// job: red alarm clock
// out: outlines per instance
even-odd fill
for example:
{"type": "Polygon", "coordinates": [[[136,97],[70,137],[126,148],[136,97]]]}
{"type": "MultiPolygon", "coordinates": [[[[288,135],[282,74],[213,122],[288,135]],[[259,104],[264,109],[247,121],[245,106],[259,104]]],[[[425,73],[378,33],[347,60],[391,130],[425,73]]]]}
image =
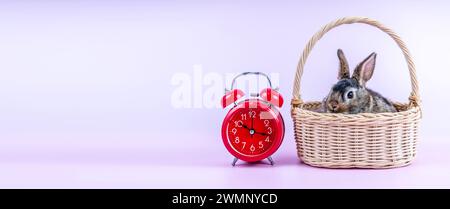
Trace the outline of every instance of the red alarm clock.
{"type": "Polygon", "coordinates": [[[280,146],[283,140],[285,130],[283,118],[277,108],[281,107],[283,103],[283,98],[281,94],[272,88],[271,82],[269,78],[266,74],[259,72],[245,72],[235,77],[232,82],[231,90],[226,90],[226,94],[222,97],[222,107],[225,108],[231,104],[235,105],[229,111],[223,121],[222,128],[222,136],[223,142],[228,151],[235,157],[232,164],[234,167],[238,159],[248,162],[253,162],[260,161],[267,158],[272,166],[274,163],[271,156],[280,146]],[[236,79],[241,76],[250,75],[248,74],[264,76],[268,80],[269,87],[262,90],[260,93],[252,94],[248,98],[244,98],[244,92],[238,89],[233,89],[236,79]]]}

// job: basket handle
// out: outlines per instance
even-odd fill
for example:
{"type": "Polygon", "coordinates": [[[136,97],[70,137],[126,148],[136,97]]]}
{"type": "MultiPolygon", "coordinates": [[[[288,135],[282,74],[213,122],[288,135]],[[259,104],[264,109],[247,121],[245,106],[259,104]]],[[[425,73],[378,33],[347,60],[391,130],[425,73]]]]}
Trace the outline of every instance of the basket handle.
{"type": "Polygon", "coordinates": [[[412,91],[409,98],[410,102],[410,105],[416,106],[420,106],[420,99],[418,86],[418,82],[416,77],[416,73],[415,66],[409,51],[405,44],[397,34],[379,22],[375,20],[369,18],[363,17],[344,17],[331,22],[326,25],[319,30],[309,41],[304,49],[301,57],[298,63],[294,82],[293,91],[293,98],[291,104],[293,108],[297,107],[303,104],[300,93],[301,79],[304,69],[305,63],[310,53],[314,46],[327,32],[336,27],[345,24],[362,23],[374,26],[375,27],[386,33],[395,41],[402,51],[408,66],[412,91]]]}

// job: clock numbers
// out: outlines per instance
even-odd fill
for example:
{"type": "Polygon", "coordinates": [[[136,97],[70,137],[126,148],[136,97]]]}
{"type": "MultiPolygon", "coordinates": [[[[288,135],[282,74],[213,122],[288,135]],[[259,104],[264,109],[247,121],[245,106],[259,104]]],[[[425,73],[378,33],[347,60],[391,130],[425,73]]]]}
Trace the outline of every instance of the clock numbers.
{"type": "Polygon", "coordinates": [[[256,114],[256,112],[254,111],[249,111],[249,114],[250,118],[255,118],[256,114]]]}
{"type": "Polygon", "coordinates": [[[246,144],[246,142],[242,142],[243,146],[242,145],[242,150],[245,148],[246,144]]]}
{"type": "Polygon", "coordinates": [[[256,148],[255,147],[253,144],[250,146],[250,151],[253,152],[254,152],[256,148]]]}
{"type": "Polygon", "coordinates": [[[267,134],[272,134],[272,128],[271,127],[267,127],[267,134]]]}
{"type": "Polygon", "coordinates": [[[276,142],[276,138],[278,133],[277,125],[277,121],[267,115],[268,111],[263,111],[256,108],[251,108],[240,111],[237,111],[235,115],[231,117],[228,123],[228,142],[234,150],[244,155],[253,156],[257,156],[265,153],[273,148],[273,143],[276,142]]]}

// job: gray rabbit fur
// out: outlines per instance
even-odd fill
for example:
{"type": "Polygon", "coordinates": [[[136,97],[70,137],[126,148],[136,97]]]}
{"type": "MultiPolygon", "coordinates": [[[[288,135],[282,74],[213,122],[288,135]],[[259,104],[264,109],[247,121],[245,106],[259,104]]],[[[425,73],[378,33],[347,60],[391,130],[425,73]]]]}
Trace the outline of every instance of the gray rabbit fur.
{"type": "Polygon", "coordinates": [[[350,78],[350,73],[348,63],[343,52],[340,48],[337,53],[340,63],[340,67],[338,75],[339,80],[331,89],[327,97],[322,101],[322,110],[319,112],[336,113],[345,113],[349,114],[366,113],[397,112],[391,101],[384,97],[380,94],[366,87],[366,83],[372,76],[374,71],[376,58],[376,53],[372,53],[357,66],[354,71],[352,76],[350,78]]]}

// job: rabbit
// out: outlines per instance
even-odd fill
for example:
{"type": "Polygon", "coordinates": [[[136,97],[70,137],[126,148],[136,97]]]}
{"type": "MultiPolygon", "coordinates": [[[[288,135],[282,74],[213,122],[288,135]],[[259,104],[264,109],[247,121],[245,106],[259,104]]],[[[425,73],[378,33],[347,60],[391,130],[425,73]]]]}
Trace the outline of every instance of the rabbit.
{"type": "Polygon", "coordinates": [[[372,76],[374,71],[376,58],[376,52],[372,53],[357,66],[354,71],[352,76],[350,78],[350,73],[348,63],[342,50],[338,49],[337,53],[340,63],[340,67],[338,75],[339,80],[331,89],[327,97],[325,97],[322,103],[322,110],[319,112],[334,113],[344,113],[348,114],[367,113],[396,112],[397,111],[392,102],[378,93],[366,87],[366,83],[372,76]]]}

